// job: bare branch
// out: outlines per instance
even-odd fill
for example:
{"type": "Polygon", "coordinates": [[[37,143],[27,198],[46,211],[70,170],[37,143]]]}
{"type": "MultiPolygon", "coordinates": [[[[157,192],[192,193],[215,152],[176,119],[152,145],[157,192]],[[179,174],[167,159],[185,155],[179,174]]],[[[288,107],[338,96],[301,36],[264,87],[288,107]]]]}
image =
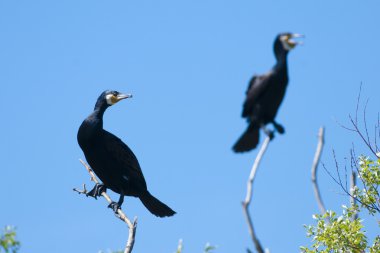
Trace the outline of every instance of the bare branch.
{"type": "MultiPolygon", "coordinates": [[[[351,123],[354,128],[352,129],[345,127],[344,128],[348,130],[356,132],[360,137],[373,154],[377,157],[380,158],[377,153],[378,147],[377,149],[376,140],[376,134],[375,137],[375,146],[373,147],[372,143],[371,143],[368,131],[366,115],[366,111],[368,103],[369,100],[367,99],[363,110],[364,130],[364,135],[359,128],[358,118],[358,114],[361,97],[361,91],[362,85],[361,83],[357,101],[357,102],[354,120],[350,114],[349,117],[351,123]]],[[[376,125],[375,128],[376,130],[376,125]]]]}
{"type": "MultiPolygon", "coordinates": [[[[356,173],[353,171],[352,171],[350,179],[350,198],[351,206],[354,206],[356,203],[356,198],[354,196],[354,190],[356,186],[356,173]]],[[[353,216],[353,220],[356,220],[358,218],[358,214],[357,213],[353,216]]]]}
{"type": "Polygon", "coordinates": [[[253,182],[255,178],[256,173],[259,165],[266,150],[270,141],[270,138],[268,137],[267,136],[263,143],[255,160],[250,173],[248,182],[247,183],[247,192],[246,197],[244,203],[250,204],[252,196],[252,190],[253,182]]]}
{"type": "Polygon", "coordinates": [[[368,130],[367,124],[366,113],[367,108],[369,100],[368,98],[364,107],[363,114],[363,118],[365,130],[367,141],[370,145],[371,146],[372,146],[369,135],[368,130]]]}
{"type": "MultiPolygon", "coordinates": [[[[336,119],[334,118],[335,123],[344,129],[345,129],[352,132],[356,132],[356,130],[348,127],[341,123],[336,119]]],[[[350,115],[349,116],[350,118],[350,115]]]]}
{"type": "Polygon", "coordinates": [[[178,244],[176,253],[182,253],[183,245],[183,241],[184,240],[180,239],[178,244]]]}
{"type": "Polygon", "coordinates": [[[243,209],[249,229],[249,231],[252,240],[258,253],[264,253],[264,250],[259,241],[254,231],[253,223],[250,215],[248,209],[249,206],[252,198],[253,184],[258,167],[267,148],[270,141],[270,137],[266,137],[258,153],[251,170],[247,184],[247,191],[245,200],[242,203],[243,209]]]}
{"type": "Polygon", "coordinates": [[[313,163],[311,171],[311,180],[313,184],[314,193],[321,213],[322,214],[326,213],[326,209],[322,200],[317,181],[317,177],[316,175],[318,166],[322,152],[324,144],[324,127],[320,127],[319,129],[318,136],[318,140],[317,149],[315,154],[313,163]]]}
{"type": "Polygon", "coordinates": [[[358,114],[360,101],[361,97],[362,83],[360,84],[359,93],[357,99],[356,109],[355,114],[355,122],[358,127],[358,114]]]}
{"type": "Polygon", "coordinates": [[[346,193],[348,192],[347,187],[344,187],[342,181],[340,174],[338,162],[336,156],[334,148],[333,150],[333,155],[335,163],[336,170],[339,182],[339,184],[341,187],[342,188],[343,188],[346,193]]]}
{"type": "MultiPolygon", "coordinates": [[[[131,253],[134,245],[136,231],[137,225],[137,218],[135,217],[132,223],[120,208],[117,212],[117,217],[127,224],[129,229],[129,234],[126,246],[125,247],[124,253],[131,253]]],[[[99,182],[95,174],[88,164],[84,162],[84,161],[80,159],[80,161],[82,164],[86,169],[90,175],[92,181],[98,184],[99,182]]],[[[108,203],[110,204],[113,202],[109,195],[105,192],[103,191],[101,195],[105,198],[108,203]]],[[[86,189],[85,184],[83,184],[83,190],[79,190],[75,188],[73,190],[79,193],[80,194],[86,194],[88,193],[86,189]]]]}

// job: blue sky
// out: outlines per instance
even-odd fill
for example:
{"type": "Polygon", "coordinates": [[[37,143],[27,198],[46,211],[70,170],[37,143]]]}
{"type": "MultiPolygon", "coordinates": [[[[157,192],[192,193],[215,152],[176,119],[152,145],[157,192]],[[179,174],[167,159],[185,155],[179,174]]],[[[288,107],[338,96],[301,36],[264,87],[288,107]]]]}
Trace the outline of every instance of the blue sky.
{"type": "MultiPolygon", "coordinates": [[[[93,252],[124,247],[127,236],[126,226],[114,217],[104,200],[87,199],[72,192],[72,188],[89,182],[89,176],[77,159],[84,157],[76,141],[77,130],[82,121],[92,110],[98,96],[105,88],[133,93],[134,97],[111,108],[105,113],[105,128],[120,137],[133,149],[139,160],[151,192],[179,213],[173,218],[159,219],[150,214],[137,199],[126,198],[123,208],[129,217],[138,216],[139,222],[134,252],[174,252],[180,238],[184,239],[184,252],[201,252],[206,241],[218,246],[217,253],[242,252],[252,246],[240,204],[245,195],[246,180],[257,151],[241,155],[234,154],[230,148],[246,127],[246,122],[239,117],[247,83],[253,74],[266,72],[274,63],[272,44],[277,33],[287,31],[306,34],[305,43],[289,54],[289,69],[290,81],[286,96],[277,118],[286,127],[286,134],[278,137],[272,142],[259,170],[255,183],[251,210],[255,227],[262,244],[273,252],[299,252],[299,246],[308,244],[303,225],[312,223],[312,214],[318,212],[310,181],[310,168],[316,146],[318,127],[326,126],[326,145],[322,160],[333,170],[332,148],[336,150],[339,161],[343,164],[353,141],[359,153],[368,153],[356,136],[341,128],[336,121],[348,125],[348,115],[355,112],[357,93],[362,82],[362,97],[369,100],[367,116],[370,125],[374,125],[379,109],[379,35],[378,31],[380,2],[376,1],[218,1],[214,0],[192,1],[38,1],[1,1],[0,5],[0,82],[3,96],[0,101],[1,123],[1,177],[0,190],[2,194],[0,225],[12,224],[17,226],[22,246],[21,253],[62,252],[93,252]]],[[[347,199],[324,171],[320,170],[320,181],[327,208],[338,209],[347,199]]],[[[379,229],[370,225],[367,235],[372,235],[379,229]]],[[[374,223],[374,218],[364,217],[370,223],[374,223]]]]}

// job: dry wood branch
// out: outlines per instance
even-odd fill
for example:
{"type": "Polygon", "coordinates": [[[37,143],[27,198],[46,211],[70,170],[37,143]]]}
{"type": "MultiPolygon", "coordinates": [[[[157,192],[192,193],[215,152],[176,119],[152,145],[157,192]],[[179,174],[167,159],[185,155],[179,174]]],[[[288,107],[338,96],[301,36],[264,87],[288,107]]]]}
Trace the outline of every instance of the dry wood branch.
{"type": "Polygon", "coordinates": [[[178,245],[176,253],[182,253],[183,245],[183,241],[184,240],[180,239],[178,245]]]}
{"type": "Polygon", "coordinates": [[[243,210],[247,223],[248,223],[249,231],[252,240],[258,253],[264,253],[264,251],[254,231],[253,223],[250,215],[248,209],[249,206],[252,198],[253,184],[258,167],[270,141],[270,137],[266,137],[261,147],[252,167],[247,184],[247,191],[245,200],[242,202],[243,210]]]}
{"type": "MultiPolygon", "coordinates": [[[[350,179],[350,201],[352,206],[356,204],[356,198],[354,196],[354,190],[356,186],[356,173],[353,171],[352,171],[350,179]]],[[[353,218],[353,220],[357,219],[358,218],[358,214],[356,213],[353,218]]]]}
{"type": "Polygon", "coordinates": [[[317,178],[316,173],[317,175],[317,170],[320,159],[322,152],[324,144],[324,128],[320,127],[318,134],[318,140],[317,149],[315,154],[313,163],[311,171],[311,179],[313,186],[315,196],[321,213],[322,214],[326,213],[326,209],[322,200],[318,185],[317,178]]]}
{"type": "Polygon", "coordinates": [[[263,143],[255,160],[250,173],[248,182],[247,183],[247,192],[246,197],[244,203],[246,203],[248,205],[250,204],[252,196],[252,192],[253,182],[255,178],[256,173],[259,165],[266,150],[270,141],[270,138],[268,137],[267,136],[263,143]]]}
{"type": "MultiPolygon", "coordinates": [[[[131,253],[134,245],[136,231],[137,225],[137,218],[135,217],[132,223],[120,208],[117,212],[117,217],[127,224],[129,229],[129,234],[126,246],[125,247],[124,253],[131,253]]],[[[90,175],[91,179],[91,181],[96,182],[94,183],[99,184],[99,181],[98,181],[96,176],[93,171],[87,163],[80,159],[80,161],[82,164],[86,169],[90,175]]],[[[110,205],[113,202],[109,195],[105,192],[102,192],[102,195],[106,200],[110,205]]],[[[83,184],[83,190],[79,190],[75,188],[73,190],[81,194],[88,194],[85,184],[83,184]]]]}

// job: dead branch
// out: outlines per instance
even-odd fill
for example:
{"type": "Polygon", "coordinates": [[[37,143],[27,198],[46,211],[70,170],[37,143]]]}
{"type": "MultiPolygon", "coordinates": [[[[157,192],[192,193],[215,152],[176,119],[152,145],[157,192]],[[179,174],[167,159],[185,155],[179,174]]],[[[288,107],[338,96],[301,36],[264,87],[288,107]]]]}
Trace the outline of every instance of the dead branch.
{"type": "MultiPolygon", "coordinates": [[[[135,217],[132,223],[120,208],[117,212],[117,217],[127,224],[129,229],[129,234],[126,246],[125,247],[124,253],[131,253],[134,245],[136,231],[137,225],[137,218],[135,217]]],[[[84,162],[84,161],[80,159],[80,161],[82,164],[86,169],[90,175],[91,179],[94,183],[99,184],[99,182],[95,174],[88,164],[84,162]]],[[[113,202],[109,195],[105,192],[101,192],[103,193],[101,194],[106,200],[110,205],[113,202]]],[[[85,184],[83,184],[83,190],[79,190],[75,188],[73,190],[79,193],[80,194],[87,194],[88,192],[86,188],[85,184]]]]}
{"type": "Polygon", "coordinates": [[[317,181],[317,177],[316,175],[318,166],[322,152],[324,144],[324,128],[320,127],[318,134],[318,140],[317,149],[315,154],[313,163],[311,171],[311,179],[313,186],[315,196],[321,213],[322,214],[326,213],[326,209],[322,200],[317,181]]]}
{"type": "Polygon", "coordinates": [[[182,253],[183,245],[183,241],[184,240],[180,239],[178,245],[176,253],[182,253]]]}
{"type": "Polygon", "coordinates": [[[270,141],[270,137],[266,137],[261,147],[252,167],[247,184],[247,191],[245,200],[242,203],[243,209],[249,229],[249,231],[252,240],[258,253],[264,253],[264,251],[254,231],[253,223],[250,215],[248,209],[249,206],[252,198],[253,184],[258,167],[270,141]]]}
{"type": "MultiPolygon", "coordinates": [[[[354,206],[356,203],[356,198],[354,196],[354,192],[356,185],[356,173],[353,171],[352,171],[350,179],[350,198],[351,206],[354,206]]],[[[357,213],[353,216],[353,220],[354,220],[358,219],[358,215],[357,213]]]]}

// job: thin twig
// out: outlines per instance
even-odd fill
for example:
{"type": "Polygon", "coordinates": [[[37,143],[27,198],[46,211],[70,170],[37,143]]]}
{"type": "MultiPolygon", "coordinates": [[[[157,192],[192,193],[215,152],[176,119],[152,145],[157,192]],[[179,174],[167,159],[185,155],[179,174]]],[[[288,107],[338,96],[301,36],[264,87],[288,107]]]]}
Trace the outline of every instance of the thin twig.
{"type": "MultiPolygon", "coordinates": [[[[333,181],[341,187],[345,194],[349,195],[347,196],[353,197],[348,189],[344,187],[341,181],[340,175],[338,169],[338,177],[339,181],[335,178],[325,166],[322,162],[322,165],[324,169],[333,181]]],[[[359,199],[357,198],[355,198],[357,202],[369,209],[376,210],[374,211],[380,212],[380,207],[375,206],[366,204],[359,199]]],[[[334,153],[334,158],[336,163],[336,167],[339,168],[339,167],[336,160],[335,154],[334,153]]],[[[358,171],[359,178],[360,178],[362,182],[364,182],[360,175],[360,172],[358,171]]],[[[365,183],[364,186],[365,188],[365,183]]]]}
{"type": "Polygon", "coordinates": [[[377,156],[376,147],[374,148],[371,143],[368,132],[367,124],[366,119],[366,110],[368,103],[368,98],[367,100],[364,109],[363,108],[364,117],[365,137],[364,135],[359,128],[358,117],[359,106],[361,98],[361,91],[362,85],[361,83],[357,101],[357,102],[355,114],[355,119],[352,118],[350,114],[349,117],[349,118],[354,129],[350,129],[348,130],[352,130],[357,133],[370,150],[375,156],[377,156]]]}
{"type": "Polygon", "coordinates": [[[364,107],[363,113],[363,117],[364,125],[367,141],[370,145],[371,146],[372,146],[369,135],[368,130],[367,124],[366,113],[369,100],[368,98],[364,107]]]}
{"type": "Polygon", "coordinates": [[[326,213],[326,209],[322,200],[319,188],[317,181],[317,177],[316,175],[318,166],[322,152],[324,144],[324,127],[320,127],[319,129],[318,136],[318,142],[316,151],[311,171],[311,179],[313,186],[315,196],[321,213],[322,214],[326,213]]]}
{"type": "Polygon", "coordinates": [[[252,240],[258,253],[264,253],[264,250],[259,241],[254,231],[253,223],[250,215],[248,209],[249,206],[252,198],[253,184],[258,167],[270,141],[270,137],[266,137],[261,147],[252,167],[247,184],[247,191],[245,200],[242,203],[243,209],[249,229],[249,231],[252,240]]]}
{"type": "MultiPolygon", "coordinates": [[[[374,146],[377,156],[378,154],[379,149],[377,141],[378,136],[377,138],[379,127],[378,122],[376,125],[375,123],[374,134],[374,146]]],[[[379,118],[379,113],[378,116],[379,118]]]]}
{"type": "MultiPolygon", "coordinates": [[[[132,223],[120,208],[117,212],[117,217],[127,224],[129,229],[129,234],[126,246],[125,247],[124,253],[131,253],[134,245],[137,225],[137,218],[135,217],[132,223]]],[[[89,165],[82,160],[80,158],[80,161],[82,164],[86,169],[90,175],[92,181],[98,184],[99,182],[96,176],[93,171],[89,166],[89,165]]],[[[108,203],[110,204],[113,202],[109,195],[104,191],[103,191],[101,195],[105,198],[108,203]]],[[[85,184],[83,184],[83,190],[79,190],[74,188],[73,190],[81,194],[85,194],[88,193],[86,189],[85,184]]]]}
{"type": "Polygon", "coordinates": [[[358,114],[360,102],[361,97],[362,83],[360,84],[359,93],[357,99],[356,109],[355,114],[355,122],[357,126],[358,124],[358,114]]]}
{"type": "Polygon", "coordinates": [[[340,174],[338,162],[336,156],[334,148],[333,150],[332,150],[335,163],[336,170],[339,182],[339,184],[347,193],[347,187],[345,188],[342,182],[342,180],[340,174]]]}

